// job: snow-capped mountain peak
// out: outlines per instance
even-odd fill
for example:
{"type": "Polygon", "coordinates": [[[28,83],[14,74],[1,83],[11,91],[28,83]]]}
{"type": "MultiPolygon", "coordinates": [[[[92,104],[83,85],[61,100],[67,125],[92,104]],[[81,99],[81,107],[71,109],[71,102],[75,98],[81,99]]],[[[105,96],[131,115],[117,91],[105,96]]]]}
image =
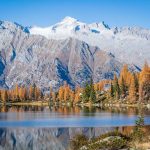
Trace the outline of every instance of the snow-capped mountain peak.
{"type": "Polygon", "coordinates": [[[27,27],[25,27],[15,22],[3,21],[0,20],[0,29],[7,30],[8,32],[11,31],[17,30],[21,30],[26,33],[29,33],[29,28],[27,27]]]}
{"type": "Polygon", "coordinates": [[[65,23],[73,23],[79,21],[76,19],[68,16],[66,17],[60,22],[65,23]]]}
{"type": "MultiPolygon", "coordinates": [[[[87,24],[76,19],[71,17],[65,17],[61,22],[57,23],[54,25],[47,27],[43,28],[39,27],[34,27],[30,28],[30,33],[36,35],[40,35],[44,36],[49,39],[53,39],[57,40],[64,39],[71,37],[75,37],[76,37],[76,35],[78,40],[78,36],[86,36],[84,35],[90,36],[94,34],[96,34],[110,30],[109,26],[107,25],[103,22],[99,23],[95,23],[87,24]]],[[[113,32],[108,31],[111,33],[113,32]]]]}
{"type": "Polygon", "coordinates": [[[118,74],[123,63],[131,64],[140,68],[144,63],[146,59],[149,64],[150,58],[150,30],[141,28],[133,27],[111,28],[103,22],[89,24],[82,22],[70,17],[66,17],[65,19],[54,25],[45,28],[35,27],[28,28],[16,23],[4,21],[0,21],[0,49],[1,53],[0,62],[0,87],[12,87],[14,83],[25,84],[40,83],[39,87],[42,86],[46,87],[52,84],[59,85],[65,80],[72,85],[81,84],[83,80],[87,80],[92,74],[96,81],[113,77],[114,72],[118,74]]]}
{"type": "Polygon", "coordinates": [[[104,50],[109,53],[112,53],[119,61],[132,64],[136,64],[138,66],[142,66],[145,61],[149,61],[150,59],[150,47],[149,49],[150,41],[150,30],[138,27],[117,27],[111,28],[106,24],[104,22],[87,24],[88,23],[80,22],[79,20],[69,17],[65,17],[63,20],[51,26],[43,28],[37,26],[28,28],[21,25],[17,23],[14,23],[6,21],[0,21],[0,32],[4,30],[7,31],[5,36],[1,36],[4,38],[11,31],[13,37],[13,31],[19,30],[20,32],[22,31],[27,34],[34,35],[40,35],[47,38],[47,40],[62,40],[70,38],[79,39],[77,40],[83,41],[93,46],[97,46],[103,50],[104,50]]]}
{"type": "Polygon", "coordinates": [[[136,64],[140,66],[142,66],[145,60],[150,60],[149,50],[150,40],[150,30],[137,27],[120,27],[122,28],[117,27],[111,28],[106,24],[104,22],[87,24],[88,23],[80,22],[79,20],[69,17],[65,17],[62,21],[54,25],[50,26],[46,28],[34,27],[30,29],[30,34],[38,35],[42,35],[48,39],[62,40],[63,39],[74,38],[85,42],[93,46],[97,46],[104,50],[113,54],[121,61],[136,64]]]}

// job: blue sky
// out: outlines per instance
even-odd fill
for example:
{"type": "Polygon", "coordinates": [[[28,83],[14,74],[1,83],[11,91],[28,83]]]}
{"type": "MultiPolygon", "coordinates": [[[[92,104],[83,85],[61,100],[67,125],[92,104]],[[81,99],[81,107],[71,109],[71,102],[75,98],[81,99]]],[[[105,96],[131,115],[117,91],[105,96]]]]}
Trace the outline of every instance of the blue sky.
{"type": "Polygon", "coordinates": [[[115,26],[139,26],[143,27],[150,28],[150,0],[0,0],[0,20],[6,20],[10,21],[17,22],[25,26],[33,25],[44,26],[48,26],[58,22],[64,18],[66,16],[70,16],[80,20],[88,23],[104,21],[104,22],[112,27],[115,26]]]}

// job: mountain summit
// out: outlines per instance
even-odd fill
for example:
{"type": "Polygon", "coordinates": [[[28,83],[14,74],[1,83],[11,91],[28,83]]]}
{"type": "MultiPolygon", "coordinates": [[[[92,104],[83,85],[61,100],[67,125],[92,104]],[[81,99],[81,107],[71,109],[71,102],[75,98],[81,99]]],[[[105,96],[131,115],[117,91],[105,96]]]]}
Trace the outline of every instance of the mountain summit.
{"type": "Polygon", "coordinates": [[[41,35],[47,38],[48,39],[52,39],[59,40],[66,39],[71,37],[85,42],[93,46],[97,46],[104,50],[113,54],[120,61],[125,63],[127,62],[141,67],[145,61],[145,60],[149,61],[150,59],[149,47],[150,43],[150,30],[137,27],[125,27],[117,28],[119,27],[110,28],[109,25],[105,24],[104,22],[87,24],[79,21],[76,19],[70,17],[66,17],[60,22],[54,25],[45,28],[35,27],[31,28],[30,30],[30,34],[33,35],[41,35]]]}
{"type": "Polygon", "coordinates": [[[78,20],[74,18],[68,16],[66,17],[61,21],[65,23],[71,23],[79,21],[78,20]]]}
{"type": "Polygon", "coordinates": [[[60,22],[52,26],[46,28],[34,27],[29,28],[21,26],[17,23],[13,23],[5,21],[0,21],[0,86],[4,88],[11,88],[17,83],[20,85],[30,85],[36,83],[40,87],[45,90],[49,89],[50,85],[57,88],[65,81],[73,87],[79,85],[83,86],[92,76],[95,82],[105,79],[112,79],[114,74],[119,74],[121,68],[124,63],[128,63],[131,69],[139,68],[143,65],[145,60],[150,60],[149,46],[150,44],[150,30],[134,27],[136,28],[130,28],[126,27],[120,28],[111,28],[103,22],[101,23],[97,23],[87,24],[70,17],[67,17],[60,22]]]}

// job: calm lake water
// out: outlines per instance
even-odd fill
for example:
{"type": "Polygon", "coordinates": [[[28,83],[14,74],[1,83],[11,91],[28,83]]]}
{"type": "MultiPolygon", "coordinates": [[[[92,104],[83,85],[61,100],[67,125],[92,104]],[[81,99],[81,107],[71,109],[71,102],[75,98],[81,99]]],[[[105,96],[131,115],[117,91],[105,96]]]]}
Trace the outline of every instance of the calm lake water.
{"type": "MultiPolygon", "coordinates": [[[[127,134],[135,124],[135,120],[138,118],[139,114],[143,114],[145,123],[145,125],[150,125],[150,109],[122,108],[100,108],[92,107],[94,108],[82,107],[34,107],[7,107],[1,106],[0,109],[0,150],[9,150],[13,149],[18,150],[22,149],[23,150],[44,150],[48,149],[53,150],[64,150],[69,149],[70,145],[70,140],[77,134],[83,134],[90,138],[96,137],[102,134],[106,133],[110,131],[118,130],[127,134]]],[[[150,131],[150,129],[147,130],[150,131]]]]}
{"type": "Polygon", "coordinates": [[[135,120],[137,119],[138,115],[142,113],[144,115],[145,123],[146,125],[150,125],[150,111],[149,109],[145,109],[127,108],[110,108],[108,109],[100,108],[92,107],[94,108],[82,107],[34,107],[36,106],[32,107],[27,106],[29,107],[0,107],[0,127],[103,127],[110,126],[108,127],[117,126],[130,126],[135,124],[135,120]]]}

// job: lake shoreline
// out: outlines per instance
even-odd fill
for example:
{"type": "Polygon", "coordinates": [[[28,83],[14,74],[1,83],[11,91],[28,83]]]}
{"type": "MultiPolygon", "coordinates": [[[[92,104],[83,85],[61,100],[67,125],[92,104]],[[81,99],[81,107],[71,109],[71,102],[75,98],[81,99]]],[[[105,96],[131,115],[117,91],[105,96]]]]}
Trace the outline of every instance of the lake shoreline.
{"type": "Polygon", "coordinates": [[[121,103],[123,104],[117,103],[113,104],[109,103],[99,104],[94,104],[85,103],[81,104],[77,104],[77,106],[86,107],[92,107],[90,106],[95,107],[131,107],[135,108],[142,107],[146,107],[150,108],[150,104],[139,104],[141,103],[137,104],[127,104],[121,103]]]}
{"type": "Polygon", "coordinates": [[[47,101],[33,101],[29,102],[14,102],[0,103],[0,106],[6,105],[7,106],[68,106],[68,107],[72,106],[87,107],[130,107],[137,108],[141,107],[145,108],[146,107],[150,109],[150,104],[139,103],[133,104],[117,103],[93,103],[95,104],[91,103],[75,103],[77,104],[69,103],[51,103],[47,101]]]}
{"type": "Polygon", "coordinates": [[[45,102],[41,101],[37,101],[33,102],[34,101],[30,102],[16,102],[12,103],[8,102],[4,104],[5,103],[0,103],[0,106],[6,105],[7,106],[49,106],[49,103],[44,101],[45,102]]]}

